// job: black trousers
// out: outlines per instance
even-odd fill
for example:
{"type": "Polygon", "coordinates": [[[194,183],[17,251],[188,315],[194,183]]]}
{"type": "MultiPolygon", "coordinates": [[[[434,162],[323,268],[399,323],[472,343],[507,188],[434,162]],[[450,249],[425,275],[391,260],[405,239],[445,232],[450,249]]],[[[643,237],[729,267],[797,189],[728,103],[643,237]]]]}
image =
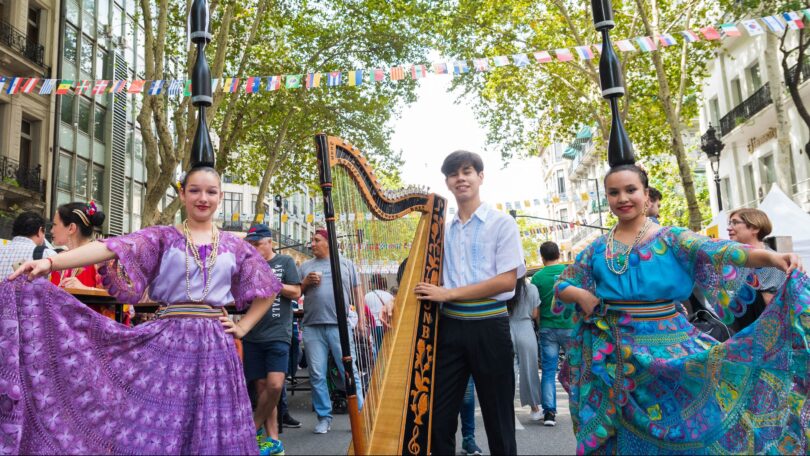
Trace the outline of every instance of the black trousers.
{"type": "Polygon", "coordinates": [[[432,455],[456,455],[455,437],[458,426],[458,417],[469,376],[473,377],[482,413],[490,450],[493,455],[515,455],[517,451],[516,445],[514,403],[515,381],[513,366],[513,351],[508,316],[482,320],[460,320],[441,316],[437,340],[434,403],[432,419],[432,455]]]}

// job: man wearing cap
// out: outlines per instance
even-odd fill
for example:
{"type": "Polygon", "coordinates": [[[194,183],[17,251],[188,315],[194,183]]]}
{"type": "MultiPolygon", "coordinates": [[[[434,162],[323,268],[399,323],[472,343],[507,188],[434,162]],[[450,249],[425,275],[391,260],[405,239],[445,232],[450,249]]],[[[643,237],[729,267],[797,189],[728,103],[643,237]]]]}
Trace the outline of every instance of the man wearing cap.
{"type": "MultiPolygon", "coordinates": [[[[328,357],[330,352],[336,361],[341,377],[344,378],[342,355],[337,323],[336,304],[333,288],[329,254],[328,234],[325,229],[318,229],[312,238],[312,250],[315,257],[301,264],[299,274],[302,278],[301,289],[304,294],[303,339],[309,370],[312,389],[312,402],[319,420],[313,432],[323,435],[330,430],[332,417],[332,405],[326,379],[328,367],[328,357]]],[[[363,296],[362,289],[355,265],[348,259],[340,256],[340,264],[344,298],[348,310],[349,303],[362,303],[363,296]]],[[[363,400],[362,387],[355,362],[354,373],[357,390],[358,403],[361,407],[363,400]]],[[[357,360],[352,344],[352,358],[357,360]]],[[[357,304],[358,309],[363,308],[357,304]]]]}
{"type": "Polygon", "coordinates": [[[245,376],[248,382],[255,381],[256,391],[258,397],[254,421],[259,432],[263,424],[268,437],[261,445],[262,454],[283,454],[284,450],[282,443],[278,439],[278,418],[277,407],[285,380],[288,363],[292,333],[292,300],[298,299],[301,294],[300,280],[294,260],[291,256],[277,254],[273,251],[272,232],[265,224],[254,224],[249,230],[245,240],[255,247],[267,262],[283,286],[271,307],[264,316],[243,339],[245,376]]]}

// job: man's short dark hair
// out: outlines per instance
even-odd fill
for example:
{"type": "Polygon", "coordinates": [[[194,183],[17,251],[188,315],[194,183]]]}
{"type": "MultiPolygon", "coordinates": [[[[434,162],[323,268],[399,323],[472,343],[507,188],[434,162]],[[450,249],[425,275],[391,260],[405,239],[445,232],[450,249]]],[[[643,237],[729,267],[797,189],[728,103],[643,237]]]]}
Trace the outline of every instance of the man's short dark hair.
{"type": "Polygon", "coordinates": [[[467,151],[459,150],[453,152],[446,157],[441,167],[441,171],[446,177],[455,172],[467,166],[472,166],[476,171],[478,173],[482,172],[484,168],[482,159],[479,154],[467,151]]]}
{"type": "Polygon", "coordinates": [[[27,211],[19,214],[14,220],[12,228],[12,236],[19,236],[30,237],[38,234],[40,230],[44,228],[46,223],[45,219],[40,214],[31,211],[27,211]]]}
{"type": "Polygon", "coordinates": [[[551,241],[547,241],[540,245],[540,252],[541,258],[545,261],[557,261],[560,257],[560,252],[559,248],[557,244],[551,241]]]}
{"type": "Polygon", "coordinates": [[[649,187],[649,196],[650,200],[654,201],[660,201],[662,198],[662,194],[660,191],[653,187],[649,187]]]}

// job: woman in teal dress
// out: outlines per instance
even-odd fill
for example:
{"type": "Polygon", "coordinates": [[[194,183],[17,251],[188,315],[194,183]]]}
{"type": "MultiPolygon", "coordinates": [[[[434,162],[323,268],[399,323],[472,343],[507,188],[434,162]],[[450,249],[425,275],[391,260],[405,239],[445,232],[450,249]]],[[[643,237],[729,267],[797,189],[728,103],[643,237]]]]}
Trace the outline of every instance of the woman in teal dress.
{"type": "Polygon", "coordinates": [[[574,346],[569,349],[571,410],[579,453],[640,454],[807,454],[810,437],[810,286],[796,256],[755,249],[734,242],[713,240],[681,228],[661,227],[646,219],[647,174],[633,164],[611,168],[604,182],[610,206],[620,221],[609,234],[598,239],[577,256],[577,260],[562,274],[556,286],[558,313],[569,303],[575,303],[579,311],[574,346]],[[696,283],[726,323],[742,313],[754,296],[744,282],[751,267],[775,266],[790,276],[758,321],[722,344],[697,330],[675,308],[675,303],[687,300],[696,283]]]}

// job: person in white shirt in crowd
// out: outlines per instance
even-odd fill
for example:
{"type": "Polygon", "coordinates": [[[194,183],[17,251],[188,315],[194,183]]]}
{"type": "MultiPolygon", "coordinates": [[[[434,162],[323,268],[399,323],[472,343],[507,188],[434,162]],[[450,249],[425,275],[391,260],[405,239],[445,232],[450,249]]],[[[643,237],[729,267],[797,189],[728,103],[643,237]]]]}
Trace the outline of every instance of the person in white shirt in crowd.
{"type": "Polygon", "coordinates": [[[45,230],[46,220],[40,214],[30,211],[20,213],[15,219],[12,226],[12,240],[8,245],[0,247],[0,277],[4,278],[14,272],[18,265],[27,261],[41,259],[56,255],[55,251],[48,248],[45,244],[45,230]]]}

